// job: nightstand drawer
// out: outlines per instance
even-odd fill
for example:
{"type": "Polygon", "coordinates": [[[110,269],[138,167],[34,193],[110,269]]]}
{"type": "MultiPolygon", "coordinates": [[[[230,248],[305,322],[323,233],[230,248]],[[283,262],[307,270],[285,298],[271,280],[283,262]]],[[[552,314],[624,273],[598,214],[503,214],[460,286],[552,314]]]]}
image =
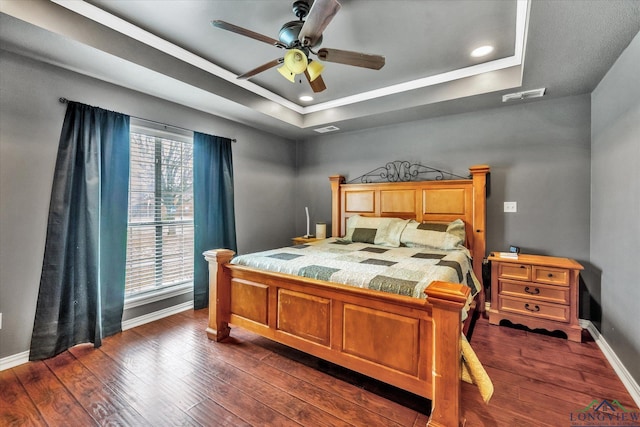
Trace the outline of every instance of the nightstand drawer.
{"type": "Polygon", "coordinates": [[[569,322],[570,314],[570,307],[566,305],[552,304],[529,299],[512,298],[505,296],[499,296],[499,310],[538,318],[542,318],[565,323],[569,322]]]}
{"type": "Polygon", "coordinates": [[[531,265],[522,264],[514,263],[500,263],[498,269],[498,278],[503,279],[512,279],[526,281],[530,281],[532,276],[531,271],[532,273],[531,265]]]}
{"type": "Polygon", "coordinates": [[[499,293],[503,295],[531,299],[539,301],[563,304],[569,304],[570,302],[569,288],[567,287],[550,286],[537,283],[526,283],[502,280],[499,280],[499,293]]]}
{"type": "Polygon", "coordinates": [[[537,282],[556,285],[569,286],[569,270],[556,268],[533,266],[533,280],[537,282]]]}

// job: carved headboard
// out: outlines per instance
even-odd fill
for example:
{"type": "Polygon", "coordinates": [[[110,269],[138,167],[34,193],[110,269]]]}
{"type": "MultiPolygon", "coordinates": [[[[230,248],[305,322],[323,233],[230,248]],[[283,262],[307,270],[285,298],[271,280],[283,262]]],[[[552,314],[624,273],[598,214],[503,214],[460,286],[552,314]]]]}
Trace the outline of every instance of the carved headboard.
{"type": "Polygon", "coordinates": [[[353,215],[414,219],[419,222],[432,221],[450,221],[461,218],[465,223],[468,247],[472,254],[474,271],[479,280],[482,281],[482,263],[486,253],[486,193],[487,175],[491,169],[486,165],[477,165],[469,168],[471,175],[470,179],[463,179],[399,182],[345,184],[344,176],[336,175],[330,177],[332,192],[332,236],[339,237],[346,233],[346,220],[353,215]]]}

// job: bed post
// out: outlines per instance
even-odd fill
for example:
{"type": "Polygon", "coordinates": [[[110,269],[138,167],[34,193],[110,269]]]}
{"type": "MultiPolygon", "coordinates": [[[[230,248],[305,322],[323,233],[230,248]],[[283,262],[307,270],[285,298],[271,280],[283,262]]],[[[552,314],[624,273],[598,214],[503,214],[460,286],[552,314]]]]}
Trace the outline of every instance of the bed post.
{"type": "Polygon", "coordinates": [[[341,226],[342,228],[341,208],[340,204],[341,204],[340,188],[340,184],[344,183],[345,179],[344,176],[338,175],[334,175],[329,177],[331,182],[332,200],[332,223],[331,225],[332,237],[341,237],[342,233],[341,226]]]}
{"type": "Polygon", "coordinates": [[[432,306],[433,347],[431,353],[433,358],[432,385],[433,389],[432,410],[428,424],[429,427],[456,427],[461,425],[461,347],[460,343],[461,331],[461,312],[470,293],[470,289],[464,285],[436,281],[430,284],[425,291],[427,295],[427,300],[432,306]]]}
{"type": "Polygon", "coordinates": [[[209,265],[209,317],[208,326],[206,330],[209,339],[217,341],[221,341],[229,336],[230,330],[228,323],[230,315],[230,276],[228,270],[222,266],[229,262],[234,255],[233,250],[223,249],[205,251],[203,254],[209,265]]]}
{"type": "Polygon", "coordinates": [[[473,198],[474,202],[473,209],[473,246],[472,251],[473,265],[473,269],[482,286],[478,301],[478,308],[480,313],[485,313],[485,293],[484,291],[485,285],[482,278],[482,269],[483,263],[486,253],[486,203],[487,175],[491,168],[487,165],[476,165],[469,168],[473,182],[473,198]]]}

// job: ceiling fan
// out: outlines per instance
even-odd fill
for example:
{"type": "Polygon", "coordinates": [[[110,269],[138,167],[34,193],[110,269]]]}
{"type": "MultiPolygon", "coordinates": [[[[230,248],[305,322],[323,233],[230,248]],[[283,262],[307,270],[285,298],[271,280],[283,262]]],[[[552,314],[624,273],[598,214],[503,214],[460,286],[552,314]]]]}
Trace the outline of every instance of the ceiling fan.
{"type": "Polygon", "coordinates": [[[295,82],[296,75],[304,74],[314,92],[320,92],[326,89],[321,73],[324,67],[319,60],[378,70],[384,66],[385,62],[384,56],[327,48],[314,49],[321,45],[323,32],[341,7],[337,0],[315,0],[310,8],[308,0],[296,0],[293,4],[293,11],[298,19],[284,24],[280,30],[278,40],[221,20],[215,20],[210,23],[214,26],[232,32],[287,50],[283,57],[275,59],[245,73],[239,76],[238,79],[247,79],[274,67],[279,66],[278,71],[291,82],[295,82]],[[311,59],[309,54],[314,54],[318,60],[311,59]]]}

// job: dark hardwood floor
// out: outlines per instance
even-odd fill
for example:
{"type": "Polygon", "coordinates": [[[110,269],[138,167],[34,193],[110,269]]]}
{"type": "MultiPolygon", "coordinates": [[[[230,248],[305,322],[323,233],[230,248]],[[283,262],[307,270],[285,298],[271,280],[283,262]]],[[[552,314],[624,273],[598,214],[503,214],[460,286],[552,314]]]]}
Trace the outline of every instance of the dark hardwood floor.
{"type": "MultiPolygon", "coordinates": [[[[429,402],[235,328],[230,341],[216,344],[205,337],[206,310],[186,312],[129,330],[104,340],[100,350],[88,345],[78,346],[50,360],[30,363],[0,372],[0,426],[89,426],[95,425],[126,426],[343,426],[425,426],[429,402]]],[[[471,343],[495,384],[495,394],[488,405],[483,403],[476,388],[463,382],[463,410],[469,426],[571,426],[570,415],[595,400],[616,400],[628,409],[637,407],[588,333],[582,344],[513,328],[493,326],[481,318],[474,327],[471,343]]]]}

